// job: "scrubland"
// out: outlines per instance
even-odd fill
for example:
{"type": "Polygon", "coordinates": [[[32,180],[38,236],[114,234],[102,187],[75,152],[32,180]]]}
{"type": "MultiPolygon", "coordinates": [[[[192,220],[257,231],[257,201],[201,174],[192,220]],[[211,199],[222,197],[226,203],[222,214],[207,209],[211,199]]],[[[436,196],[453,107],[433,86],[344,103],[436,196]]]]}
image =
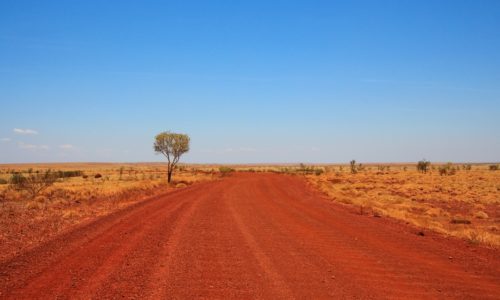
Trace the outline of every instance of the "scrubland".
{"type": "Polygon", "coordinates": [[[0,261],[7,259],[20,252],[37,245],[74,226],[107,214],[143,200],[152,196],[182,188],[197,182],[216,179],[215,173],[188,166],[181,166],[174,175],[173,182],[168,186],[166,182],[166,172],[163,164],[109,164],[42,164],[0,165],[0,261]],[[58,178],[55,183],[34,198],[26,192],[13,189],[9,182],[14,174],[21,174],[27,176],[44,172],[49,169],[64,176],[68,175],[73,177],[66,177],[58,178]]]}
{"type": "Polygon", "coordinates": [[[264,165],[236,165],[231,167],[236,171],[251,172],[272,172],[305,177],[311,186],[325,194],[328,199],[346,206],[357,213],[377,217],[391,217],[416,227],[416,234],[424,235],[428,229],[445,235],[464,239],[473,244],[480,244],[487,247],[500,248],[500,173],[498,164],[461,164],[443,163],[429,164],[427,172],[420,172],[416,164],[372,164],[362,165],[352,160],[351,164],[296,165],[292,164],[264,165]]]}
{"type": "Polygon", "coordinates": [[[312,187],[324,193],[328,199],[346,206],[357,213],[373,217],[390,217],[415,226],[417,234],[425,235],[428,230],[467,240],[471,243],[496,248],[500,248],[500,171],[490,165],[471,165],[433,164],[426,173],[418,172],[416,164],[364,165],[355,164],[354,173],[350,165],[318,165],[314,166],[298,165],[183,165],[178,168],[170,185],[166,184],[166,172],[164,164],[158,163],[141,164],[83,163],[79,164],[46,164],[0,165],[0,261],[39,244],[76,225],[91,221],[97,217],[108,214],[152,196],[183,188],[196,182],[219,179],[233,172],[272,172],[304,177],[312,187]],[[14,174],[35,174],[49,169],[74,177],[62,177],[35,198],[25,192],[15,190],[9,183],[14,174]]]}
{"type": "Polygon", "coordinates": [[[446,165],[434,166],[426,173],[417,172],[415,165],[408,165],[366,166],[355,173],[351,172],[349,166],[333,166],[319,167],[322,171],[315,175],[311,174],[305,175],[310,184],[326,194],[331,200],[351,207],[359,213],[379,217],[391,217],[405,222],[419,228],[418,234],[425,235],[425,230],[432,230],[447,235],[465,239],[472,243],[498,248],[500,244],[500,172],[488,165],[446,165]],[[444,172],[443,169],[454,170],[450,172],[444,172]]]}

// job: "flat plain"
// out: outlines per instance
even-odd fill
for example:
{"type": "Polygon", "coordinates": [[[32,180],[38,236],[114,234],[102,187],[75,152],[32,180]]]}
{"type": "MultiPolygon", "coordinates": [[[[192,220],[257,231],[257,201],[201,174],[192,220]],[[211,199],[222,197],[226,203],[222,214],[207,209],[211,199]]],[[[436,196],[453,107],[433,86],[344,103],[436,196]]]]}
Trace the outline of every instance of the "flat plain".
{"type": "MultiPolygon", "coordinates": [[[[7,299],[88,298],[231,298],[235,299],[370,298],[427,299],[431,298],[496,299],[500,297],[500,264],[497,240],[499,173],[481,165],[442,176],[435,170],[420,174],[413,165],[369,166],[354,174],[342,165],[302,166],[283,165],[265,166],[182,166],[171,185],[166,185],[162,165],[126,165],[58,165],[56,169],[81,170],[88,176],[62,179],[36,199],[28,199],[3,185],[2,228],[2,250],[7,253],[0,262],[0,297],[7,299]],[[46,228],[46,238],[33,238],[40,228],[46,228]]],[[[10,175],[15,166],[2,167],[10,175]]],[[[55,166],[43,165],[28,172],[55,166]]]]}

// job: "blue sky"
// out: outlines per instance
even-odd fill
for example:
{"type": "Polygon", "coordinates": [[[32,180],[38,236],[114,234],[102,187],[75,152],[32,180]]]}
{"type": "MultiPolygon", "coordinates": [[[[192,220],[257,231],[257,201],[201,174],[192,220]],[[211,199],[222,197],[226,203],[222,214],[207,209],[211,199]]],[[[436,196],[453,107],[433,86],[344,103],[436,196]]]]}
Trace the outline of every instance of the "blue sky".
{"type": "Polygon", "coordinates": [[[500,161],[500,1],[207,1],[0,1],[0,163],[70,161],[158,161],[163,159],[152,152],[154,134],[164,130],[188,133],[191,137],[191,150],[184,158],[185,162],[248,163],[291,162],[346,162],[352,159],[364,162],[406,162],[426,158],[433,161],[500,161]]]}

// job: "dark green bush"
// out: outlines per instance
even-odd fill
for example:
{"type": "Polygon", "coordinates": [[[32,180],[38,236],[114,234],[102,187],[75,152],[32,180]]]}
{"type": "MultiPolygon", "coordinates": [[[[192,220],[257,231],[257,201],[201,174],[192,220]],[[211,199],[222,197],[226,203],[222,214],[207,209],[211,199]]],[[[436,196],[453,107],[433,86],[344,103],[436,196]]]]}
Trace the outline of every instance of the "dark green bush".
{"type": "Polygon", "coordinates": [[[83,172],[78,170],[68,171],[64,171],[58,170],[60,171],[54,172],[54,173],[57,178],[66,178],[75,177],[79,177],[83,175],[83,172]]]}
{"type": "Polygon", "coordinates": [[[418,171],[423,173],[427,173],[428,170],[431,163],[425,159],[420,161],[417,164],[417,169],[418,171]]]}
{"type": "Polygon", "coordinates": [[[226,166],[222,166],[220,167],[219,168],[219,172],[224,176],[229,174],[235,171],[233,170],[235,169],[226,166]]]}
{"type": "Polygon", "coordinates": [[[27,176],[23,176],[23,175],[19,173],[13,174],[10,180],[11,187],[16,190],[21,191],[25,191],[30,194],[31,198],[34,198],[50,186],[54,184],[57,179],[57,174],[49,169],[47,171],[40,173],[32,173],[27,176]]]}

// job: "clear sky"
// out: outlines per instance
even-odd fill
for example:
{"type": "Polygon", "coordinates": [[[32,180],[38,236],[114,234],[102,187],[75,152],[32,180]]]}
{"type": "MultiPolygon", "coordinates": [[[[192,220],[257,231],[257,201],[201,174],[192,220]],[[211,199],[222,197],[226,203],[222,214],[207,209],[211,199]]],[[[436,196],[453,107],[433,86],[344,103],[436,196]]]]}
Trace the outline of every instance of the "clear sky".
{"type": "Polygon", "coordinates": [[[461,0],[327,1],[76,1],[0,1],[0,163],[70,161],[158,161],[164,159],[154,154],[152,146],[154,135],[166,129],[191,135],[191,150],[184,158],[185,162],[248,163],[283,162],[346,162],[352,159],[362,162],[407,162],[424,158],[434,161],[500,161],[500,1],[461,0]]]}

